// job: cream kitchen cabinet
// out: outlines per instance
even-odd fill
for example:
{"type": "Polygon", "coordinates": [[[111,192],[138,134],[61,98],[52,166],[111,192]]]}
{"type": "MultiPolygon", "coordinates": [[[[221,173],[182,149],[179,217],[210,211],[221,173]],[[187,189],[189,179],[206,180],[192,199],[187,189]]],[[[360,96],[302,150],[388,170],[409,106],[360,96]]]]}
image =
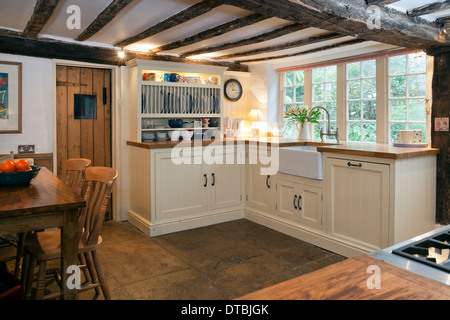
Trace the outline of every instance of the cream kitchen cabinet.
{"type": "MultiPolygon", "coordinates": [[[[273,209],[272,209],[274,202],[274,191],[273,182],[275,178],[273,175],[264,174],[262,169],[268,167],[268,164],[264,163],[259,157],[258,147],[248,147],[246,154],[246,170],[245,174],[246,176],[246,207],[251,208],[251,210],[255,210],[266,213],[272,213],[273,209]]],[[[272,156],[269,149],[268,152],[263,151],[263,155],[268,157],[272,156]]]]}
{"type": "Polygon", "coordinates": [[[280,173],[277,175],[276,182],[276,199],[275,212],[278,216],[290,219],[315,228],[322,229],[323,225],[323,188],[319,185],[321,182],[313,180],[280,173]]]}
{"type": "MultiPolygon", "coordinates": [[[[243,164],[206,160],[205,153],[209,147],[187,147],[190,151],[189,156],[179,158],[179,153],[173,153],[174,149],[156,149],[148,150],[132,147],[130,151],[130,209],[128,213],[130,222],[148,235],[154,236],[242,218],[244,216],[243,199],[244,171],[243,164]]],[[[225,158],[235,152],[233,147],[219,146],[215,152],[216,159],[221,157],[225,158]]]]}
{"type": "Polygon", "coordinates": [[[330,236],[347,241],[372,250],[384,248],[389,245],[389,212],[390,190],[389,183],[390,167],[388,163],[376,163],[358,160],[329,158],[327,162],[328,186],[328,220],[327,231],[330,236]]]}

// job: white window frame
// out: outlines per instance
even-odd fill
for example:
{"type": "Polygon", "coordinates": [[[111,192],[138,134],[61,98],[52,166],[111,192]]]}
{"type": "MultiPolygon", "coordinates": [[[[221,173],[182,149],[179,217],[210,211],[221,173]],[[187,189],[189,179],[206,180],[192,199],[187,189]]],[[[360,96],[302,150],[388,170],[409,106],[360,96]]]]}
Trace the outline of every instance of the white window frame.
{"type": "MultiPolygon", "coordinates": [[[[376,78],[377,86],[377,92],[376,103],[377,107],[376,126],[376,143],[389,144],[389,86],[388,63],[388,57],[376,57],[376,62],[377,74],[376,78]]],[[[346,87],[346,70],[345,65],[352,61],[346,61],[337,64],[337,125],[339,132],[339,141],[346,141],[347,137],[347,124],[346,87]]],[[[431,146],[431,116],[432,94],[432,84],[434,57],[427,55],[427,65],[426,80],[427,84],[426,93],[426,118],[427,124],[426,128],[427,143],[431,146]]],[[[304,104],[312,107],[312,66],[304,69],[305,73],[304,92],[304,104]]],[[[278,116],[280,125],[284,123],[284,72],[280,71],[279,75],[280,79],[278,116]]],[[[375,58],[367,58],[367,60],[372,60],[375,58]]],[[[401,55],[409,53],[402,53],[401,55]]]]}

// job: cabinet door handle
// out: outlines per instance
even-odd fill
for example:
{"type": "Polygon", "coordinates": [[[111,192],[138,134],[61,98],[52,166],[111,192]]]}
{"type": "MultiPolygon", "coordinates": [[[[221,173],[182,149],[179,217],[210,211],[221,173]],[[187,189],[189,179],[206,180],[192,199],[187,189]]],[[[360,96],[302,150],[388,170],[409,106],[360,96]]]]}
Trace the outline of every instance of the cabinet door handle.
{"type": "Polygon", "coordinates": [[[299,194],[298,199],[298,209],[301,210],[302,210],[300,200],[301,202],[302,198],[299,194]]]}
{"type": "Polygon", "coordinates": [[[270,179],[270,175],[269,174],[266,178],[266,184],[267,188],[270,188],[269,179],[270,179]]]}
{"type": "Polygon", "coordinates": [[[207,187],[207,174],[204,174],[205,182],[203,186],[206,187],[207,187]]]}
{"type": "Polygon", "coordinates": [[[215,184],[215,175],[216,174],[212,173],[213,182],[212,182],[211,186],[214,186],[215,184]]]}
{"type": "Polygon", "coordinates": [[[362,165],[361,163],[357,164],[354,164],[350,162],[347,162],[347,164],[350,168],[350,166],[359,167],[360,167],[361,169],[362,165]]]}
{"type": "Polygon", "coordinates": [[[294,202],[293,200],[294,205],[294,208],[297,209],[296,201],[297,199],[297,195],[294,196],[294,202]]]}

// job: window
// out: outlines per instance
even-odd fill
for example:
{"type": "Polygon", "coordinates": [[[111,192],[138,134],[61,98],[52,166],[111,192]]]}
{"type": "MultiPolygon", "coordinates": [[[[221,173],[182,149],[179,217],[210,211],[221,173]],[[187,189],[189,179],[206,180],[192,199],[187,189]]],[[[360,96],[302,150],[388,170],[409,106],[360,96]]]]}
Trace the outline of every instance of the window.
{"type": "MultiPolygon", "coordinates": [[[[284,98],[283,102],[284,112],[288,110],[288,108],[293,106],[297,107],[304,104],[304,90],[305,74],[304,70],[293,72],[288,72],[284,74],[284,98]]],[[[287,136],[297,136],[297,128],[293,127],[287,127],[284,133],[287,136]]]]}
{"type": "MultiPolygon", "coordinates": [[[[320,106],[326,109],[330,116],[331,128],[333,132],[338,128],[340,140],[374,143],[391,143],[395,139],[396,131],[405,129],[410,130],[419,129],[423,131],[424,141],[427,141],[427,128],[430,124],[426,111],[427,99],[427,57],[425,53],[405,53],[400,55],[382,56],[365,60],[361,59],[343,62],[339,64],[316,67],[282,73],[281,81],[283,96],[283,109],[279,108],[281,119],[285,110],[291,106],[302,104],[312,107],[320,106]]],[[[312,138],[320,141],[320,128],[327,130],[327,120],[324,112],[319,124],[313,126],[312,138]]],[[[284,132],[285,136],[297,137],[297,128],[288,128],[284,132]]],[[[335,141],[333,136],[323,138],[335,141]]]]}
{"type": "MultiPolygon", "coordinates": [[[[330,117],[330,124],[331,128],[336,128],[337,100],[337,66],[330,66],[328,67],[316,68],[312,70],[312,107],[320,106],[326,109],[330,117]]],[[[320,133],[321,127],[325,133],[327,130],[328,119],[326,118],[326,114],[322,109],[322,116],[320,121],[319,119],[319,124],[313,126],[313,139],[320,139],[320,133]]]]}
{"type": "Polygon", "coordinates": [[[426,114],[425,110],[426,104],[426,54],[409,54],[389,58],[389,142],[394,141],[397,130],[410,130],[419,129],[423,130],[424,140],[426,142],[426,114]]]}
{"type": "Polygon", "coordinates": [[[347,120],[347,141],[353,141],[376,142],[376,60],[369,60],[367,61],[350,63],[346,65],[346,86],[347,120]]]}

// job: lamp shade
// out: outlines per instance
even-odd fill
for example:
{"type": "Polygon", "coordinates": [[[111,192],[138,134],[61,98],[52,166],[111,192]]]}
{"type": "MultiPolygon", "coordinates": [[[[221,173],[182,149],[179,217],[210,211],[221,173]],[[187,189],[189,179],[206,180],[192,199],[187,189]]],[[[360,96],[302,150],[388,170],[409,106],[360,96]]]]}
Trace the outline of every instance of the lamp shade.
{"type": "Polygon", "coordinates": [[[253,109],[249,112],[248,116],[248,120],[251,122],[258,122],[263,121],[263,115],[261,111],[262,110],[257,109],[253,109]]]}

